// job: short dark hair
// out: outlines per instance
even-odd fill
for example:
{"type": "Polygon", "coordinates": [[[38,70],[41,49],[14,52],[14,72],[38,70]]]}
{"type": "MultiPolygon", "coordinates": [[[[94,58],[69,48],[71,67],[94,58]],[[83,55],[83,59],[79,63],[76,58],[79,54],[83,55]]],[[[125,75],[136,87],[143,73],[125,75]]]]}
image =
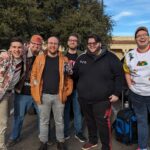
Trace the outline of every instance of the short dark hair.
{"type": "Polygon", "coordinates": [[[97,42],[101,42],[101,39],[99,35],[93,33],[87,36],[87,43],[90,38],[96,39],[94,40],[97,42]]]}
{"type": "Polygon", "coordinates": [[[71,33],[68,38],[68,41],[70,37],[73,36],[77,38],[77,42],[80,43],[80,37],[78,33],[71,33]]]}
{"type": "Polygon", "coordinates": [[[19,43],[23,44],[23,41],[21,37],[15,37],[11,38],[10,42],[10,46],[12,42],[21,42],[19,43]]]}
{"type": "Polygon", "coordinates": [[[68,38],[71,36],[73,36],[77,38],[79,41],[79,35],[77,33],[73,33],[71,34],[70,34],[68,38]]]}

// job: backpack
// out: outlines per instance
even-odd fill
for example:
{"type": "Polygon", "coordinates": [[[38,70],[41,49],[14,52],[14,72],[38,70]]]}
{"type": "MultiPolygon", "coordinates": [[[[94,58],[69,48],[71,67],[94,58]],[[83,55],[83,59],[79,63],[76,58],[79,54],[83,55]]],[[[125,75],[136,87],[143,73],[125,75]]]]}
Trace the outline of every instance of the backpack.
{"type": "Polygon", "coordinates": [[[132,109],[130,108],[125,108],[121,110],[117,113],[117,116],[115,122],[114,120],[113,126],[115,133],[116,140],[120,141],[120,142],[128,145],[129,144],[133,144],[137,143],[138,136],[137,133],[137,120],[135,115],[132,109]]]}

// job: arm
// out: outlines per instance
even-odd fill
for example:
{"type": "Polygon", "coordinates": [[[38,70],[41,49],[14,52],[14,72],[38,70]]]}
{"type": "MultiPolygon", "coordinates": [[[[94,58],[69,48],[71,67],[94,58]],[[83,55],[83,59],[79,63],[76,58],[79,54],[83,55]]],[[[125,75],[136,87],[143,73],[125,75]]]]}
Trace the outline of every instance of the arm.
{"type": "Polygon", "coordinates": [[[119,98],[119,97],[121,94],[123,87],[123,70],[121,61],[113,54],[109,55],[111,56],[109,59],[110,63],[110,67],[112,68],[110,68],[113,75],[114,85],[114,90],[113,94],[109,96],[110,102],[116,102],[119,98]]]}
{"type": "Polygon", "coordinates": [[[113,75],[115,85],[114,83],[115,87],[114,85],[114,93],[113,94],[119,97],[122,91],[123,87],[123,78],[124,74],[123,73],[123,69],[121,61],[117,58],[118,57],[114,55],[113,55],[111,60],[110,58],[111,64],[111,68],[113,75]]]}
{"type": "Polygon", "coordinates": [[[7,51],[5,53],[4,51],[0,53],[0,64],[3,64],[5,62],[3,61],[9,60],[9,56],[10,57],[7,51]]]}
{"type": "Polygon", "coordinates": [[[131,79],[131,75],[129,73],[125,73],[125,78],[127,82],[128,87],[130,88],[134,83],[135,82],[131,79]]]}
{"type": "Polygon", "coordinates": [[[75,63],[73,67],[73,75],[72,75],[74,80],[77,81],[79,77],[78,71],[79,72],[78,59],[75,61],[75,63]]]}
{"type": "Polygon", "coordinates": [[[0,76],[3,76],[5,71],[7,70],[5,70],[6,68],[8,63],[10,56],[9,58],[8,52],[1,52],[0,55],[0,76]]]}
{"type": "Polygon", "coordinates": [[[129,88],[134,84],[134,82],[131,77],[130,71],[128,65],[127,67],[126,58],[124,61],[123,68],[125,73],[125,77],[127,84],[129,88]]]}
{"type": "Polygon", "coordinates": [[[8,74],[6,74],[8,69],[7,68],[9,64],[9,59],[10,61],[9,57],[10,58],[7,52],[1,52],[0,55],[0,92],[3,92],[5,90],[2,88],[4,85],[4,81],[7,75],[8,74]]]}
{"type": "Polygon", "coordinates": [[[37,56],[33,64],[31,73],[30,80],[31,87],[34,86],[36,86],[38,84],[37,77],[38,70],[37,65],[38,59],[37,56]]]}

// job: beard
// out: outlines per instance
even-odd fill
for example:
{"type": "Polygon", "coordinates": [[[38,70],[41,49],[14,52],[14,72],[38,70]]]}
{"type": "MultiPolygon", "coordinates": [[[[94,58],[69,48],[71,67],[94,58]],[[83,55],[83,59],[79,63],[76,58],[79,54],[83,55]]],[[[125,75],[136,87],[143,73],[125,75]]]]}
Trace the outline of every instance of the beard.
{"type": "Polygon", "coordinates": [[[77,50],[77,47],[69,47],[69,49],[73,51],[77,50]]]}
{"type": "Polygon", "coordinates": [[[48,55],[49,54],[52,56],[56,56],[58,52],[58,50],[53,52],[52,51],[48,51],[48,55]]]}
{"type": "Polygon", "coordinates": [[[95,51],[93,52],[92,53],[88,47],[87,49],[88,53],[93,55],[97,55],[101,49],[100,47],[97,47],[95,51]]]}

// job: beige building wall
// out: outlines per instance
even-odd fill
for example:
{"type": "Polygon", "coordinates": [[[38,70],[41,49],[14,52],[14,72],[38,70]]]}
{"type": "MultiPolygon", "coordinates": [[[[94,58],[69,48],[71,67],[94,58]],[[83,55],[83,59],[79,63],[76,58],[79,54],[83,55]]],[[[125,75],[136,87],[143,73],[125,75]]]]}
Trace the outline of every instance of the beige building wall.
{"type": "MultiPolygon", "coordinates": [[[[135,41],[134,37],[124,36],[114,36],[113,38],[112,36],[112,41],[110,45],[110,50],[114,53],[121,59],[123,58],[123,57],[126,53],[127,52],[132,49],[136,48],[137,46],[135,42],[135,41]]],[[[149,40],[150,42],[150,37],[149,40]]]]}
{"type": "Polygon", "coordinates": [[[134,40],[134,37],[130,37],[124,36],[125,37],[121,36],[114,36],[112,39],[112,41],[110,45],[110,50],[114,53],[121,59],[122,59],[126,52],[127,52],[131,49],[132,49],[136,48],[136,44],[134,40]]]}

